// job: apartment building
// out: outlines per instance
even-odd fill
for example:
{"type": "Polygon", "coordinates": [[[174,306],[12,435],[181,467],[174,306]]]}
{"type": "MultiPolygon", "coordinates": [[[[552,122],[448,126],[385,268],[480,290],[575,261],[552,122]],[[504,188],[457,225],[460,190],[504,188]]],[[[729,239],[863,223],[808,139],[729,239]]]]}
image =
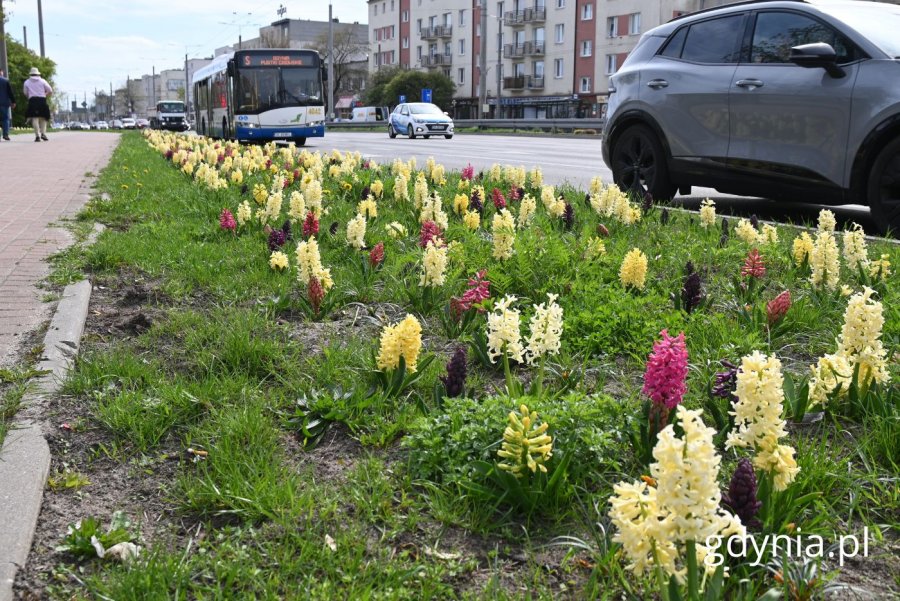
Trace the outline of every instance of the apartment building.
{"type": "Polygon", "coordinates": [[[504,118],[598,117],[604,113],[610,78],[621,66],[643,32],[678,15],[728,3],[723,0],[368,0],[369,16],[370,72],[386,67],[430,70],[436,68],[452,79],[457,87],[452,107],[447,107],[456,118],[476,118],[483,114],[504,118]],[[481,108],[481,50],[485,51],[485,106],[481,108]]]}

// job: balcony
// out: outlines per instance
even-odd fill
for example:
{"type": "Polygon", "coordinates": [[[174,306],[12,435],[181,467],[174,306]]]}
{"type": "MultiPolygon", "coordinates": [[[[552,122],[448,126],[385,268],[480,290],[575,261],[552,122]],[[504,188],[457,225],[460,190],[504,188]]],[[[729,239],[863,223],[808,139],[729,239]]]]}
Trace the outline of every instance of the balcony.
{"type": "Polygon", "coordinates": [[[505,44],[503,48],[503,54],[504,58],[517,58],[525,56],[526,52],[526,48],[527,44],[505,44]]]}
{"type": "Polygon", "coordinates": [[[544,76],[527,76],[526,87],[530,90],[536,90],[544,88],[544,76]]]}
{"type": "Polygon", "coordinates": [[[452,25],[442,25],[444,26],[423,27],[420,33],[420,38],[424,40],[444,38],[452,38],[452,25]]]}
{"type": "Polygon", "coordinates": [[[527,23],[543,23],[546,19],[546,9],[543,7],[533,7],[525,10],[524,21],[527,23]]]}
{"type": "Polygon", "coordinates": [[[526,19],[526,10],[521,10],[517,11],[508,11],[503,14],[503,22],[505,26],[514,27],[521,27],[525,25],[526,19]]]}
{"type": "Polygon", "coordinates": [[[513,77],[503,77],[503,90],[521,90],[525,88],[526,78],[525,76],[517,76],[513,77]]]}
{"type": "Polygon", "coordinates": [[[431,68],[449,66],[452,64],[452,54],[434,54],[436,55],[425,56],[422,60],[425,67],[431,68]]]}
{"type": "Polygon", "coordinates": [[[544,41],[536,42],[529,42],[525,44],[525,54],[528,56],[544,56],[545,46],[544,41]]]}

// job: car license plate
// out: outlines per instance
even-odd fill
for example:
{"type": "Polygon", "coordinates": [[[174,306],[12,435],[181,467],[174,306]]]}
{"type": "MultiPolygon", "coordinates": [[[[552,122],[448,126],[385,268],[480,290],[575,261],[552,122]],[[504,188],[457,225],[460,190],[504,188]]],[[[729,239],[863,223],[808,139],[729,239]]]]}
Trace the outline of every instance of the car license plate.
{"type": "Polygon", "coordinates": [[[273,137],[278,138],[290,138],[292,134],[289,132],[277,132],[275,133],[274,133],[273,137]]]}
{"type": "Polygon", "coordinates": [[[444,130],[446,129],[446,125],[435,125],[431,127],[433,128],[431,129],[438,130],[444,130]]]}

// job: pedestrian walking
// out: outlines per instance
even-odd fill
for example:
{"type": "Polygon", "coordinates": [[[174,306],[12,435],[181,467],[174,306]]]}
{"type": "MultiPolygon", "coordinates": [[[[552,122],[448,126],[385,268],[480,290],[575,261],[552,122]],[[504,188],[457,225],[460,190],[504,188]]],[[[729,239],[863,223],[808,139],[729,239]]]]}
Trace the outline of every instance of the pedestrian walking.
{"type": "Polygon", "coordinates": [[[26,118],[30,118],[35,132],[35,142],[48,141],[46,134],[47,124],[50,119],[50,112],[47,98],[53,91],[49,84],[42,78],[38,68],[32,67],[29,73],[29,77],[24,84],[23,89],[28,102],[26,113],[26,118]]]}
{"type": "Polygon", "coordinates": [[[9,133],[11,116],[11,110],[16,107],[15,98],[12,87],[4,72],[0,69],[0,129],[2,129],[2,136],[3,140],[10,141],[9,133]]]}

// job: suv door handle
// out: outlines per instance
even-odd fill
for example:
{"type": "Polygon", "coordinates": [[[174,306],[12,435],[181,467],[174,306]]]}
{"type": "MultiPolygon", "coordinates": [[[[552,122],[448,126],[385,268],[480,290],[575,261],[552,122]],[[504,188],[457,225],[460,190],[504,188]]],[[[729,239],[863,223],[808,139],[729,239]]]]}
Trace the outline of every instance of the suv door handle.
{"type": "Polygon", "coordinates": [[[738,87],[746,88],[751,90],[764,85],[762,81],[757,79],[745,79],[743,80],[738,80],[735,85],[738,87]]]}
{"type": "Polygon", "coordinates": [[[648,82],[647,86],[654,89],[659,89],[664,88],[668,86],[668,81],[661,79],[655,79],[648,82]]]}

